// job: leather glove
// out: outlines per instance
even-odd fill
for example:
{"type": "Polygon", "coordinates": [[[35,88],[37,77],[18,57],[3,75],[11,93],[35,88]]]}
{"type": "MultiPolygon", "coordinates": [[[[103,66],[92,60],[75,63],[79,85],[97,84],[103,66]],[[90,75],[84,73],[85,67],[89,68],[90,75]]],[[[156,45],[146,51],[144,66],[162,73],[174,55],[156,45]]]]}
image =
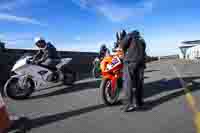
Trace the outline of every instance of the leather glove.
{"type": "Polygon", "coordinates": [[[35,62],[33,63],[37,65],[41,63],[39,61],[35,61],[35,62]]]}

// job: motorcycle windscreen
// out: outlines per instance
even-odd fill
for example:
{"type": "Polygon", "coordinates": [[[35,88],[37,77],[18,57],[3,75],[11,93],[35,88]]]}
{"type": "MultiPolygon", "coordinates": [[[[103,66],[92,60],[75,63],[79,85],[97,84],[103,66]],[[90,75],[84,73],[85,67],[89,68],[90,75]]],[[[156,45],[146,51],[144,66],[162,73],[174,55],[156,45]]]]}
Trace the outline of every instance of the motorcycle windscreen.
{"type": "Polygon", "coordinates": [[[108,57],[110,56],[106,57],[101,61],[100,66],[101,71],[104,72],[106,71],[107,64],[110,64],[112,61],[112,57],[108,57]]]}
{"type": "Polygon", "coordinates": [[[22,58],[17,61],[16,62],[13,67],[11,71],[16,71],[16,70],[21,68],[26,65],[27,61],[26,58],[22,58]]]}

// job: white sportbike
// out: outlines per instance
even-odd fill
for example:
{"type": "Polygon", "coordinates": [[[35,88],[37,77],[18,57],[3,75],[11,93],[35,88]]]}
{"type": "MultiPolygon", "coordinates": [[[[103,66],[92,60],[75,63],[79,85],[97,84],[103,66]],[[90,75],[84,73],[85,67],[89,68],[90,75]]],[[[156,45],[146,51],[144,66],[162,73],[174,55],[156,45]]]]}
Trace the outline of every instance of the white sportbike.
{"type": "Polygon", "coordinates": [[[54,72],[49,69],[39,65],[35,64],[32,60],[32,56],[23,56],[16,62],[11,71],[11,73],[14,73],[6,83],[4,87],[4,89],[5,95],[13,99],[25,99],[29,97],[34,91],[37,88],[41,88],[45,86],[49,83],[54,83],[63,82],[63,84],[68,85],[73,85],[73,84],[76,80],[76,76],[77,74],[68,68],[68,66],[69,62],[73,59],[69,58],[65,58],[61,59],[61,60],[56,67],[54,72]]]}

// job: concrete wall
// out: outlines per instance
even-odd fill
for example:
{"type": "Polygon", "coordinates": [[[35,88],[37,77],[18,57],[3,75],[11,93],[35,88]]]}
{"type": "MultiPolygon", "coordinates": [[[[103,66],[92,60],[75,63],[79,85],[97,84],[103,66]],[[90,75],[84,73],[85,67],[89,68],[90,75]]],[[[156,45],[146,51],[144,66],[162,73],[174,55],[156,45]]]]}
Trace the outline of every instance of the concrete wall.
{"type": "Polygon", "coordinates": [[[200,58],[200,45],[199,45],[192,47],[187,50],[186,53],[186,54],[185,58],[188,60],[199,60],[200,58]]]}
{"type": "Polygon", "coordinates": [[[172,59],[178,59],[179,57],[179,55],[171,55],[167,56],[162,56],[158,57],[160,61],[161,60],[167,59],[165,60],[172,59]]]}
{"type": "MultiPolygon", "coordinates": [[[[79,77],[80,79],[91,76],[92,64],[92,62],[94,59],[98,54],[99,53],[80,52],[61,51],[59,51],[60,54],[62,58],[72,58],[72,62],[69,65],[70,68],[75,71],[79,73],[79,77]]],[[[6,49],[4,50],[0,49],[0,86],[4,84],[7,80],[9,77],[10,71],[12,67],[19,58],[25,54],[34,54],[38,51],[34,50],[16,49],[6,49]]],[[[157,60],[157,57],[148,57],[146,61],[149,62],[156,60],[157,60]]]]}
{"type": "MultiPolygon", "coordinates": [[[[79,72],[80,75],[79,75],[81,79],[84,76],[86,76],[91,73],[92,66],[92,62],[93,60],[97,55],[97,53],[81,52],[60,51],[59,51],[61,56],[61,57],[66,58],[68,58],[66,57],[72,58],[72,62],[69,65],[69,67],[73,69],[75,71],[79,72]]],[[[22,55],[27,54],[33,54],[38,51],[33,50],[15,49],[5,49],[5,50],[0,52],[0,83],[1,85],[5,83],[5,81],[9,78],[9,74],[10,70],[14,64],[16,60],[20,58],[22,55]]]]}

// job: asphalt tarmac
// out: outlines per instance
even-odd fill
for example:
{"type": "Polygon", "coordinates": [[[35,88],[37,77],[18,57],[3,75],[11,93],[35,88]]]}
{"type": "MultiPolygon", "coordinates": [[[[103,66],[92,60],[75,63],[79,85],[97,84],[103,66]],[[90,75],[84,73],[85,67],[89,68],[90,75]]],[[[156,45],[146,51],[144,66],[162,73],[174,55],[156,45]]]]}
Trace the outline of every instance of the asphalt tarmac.
{"type": "MultiPolygon", "coordinates": [[[[31,120],[31,128],[30,133],[194,133],[198,131],[194,124],[195,116],[190,107],[186,97],[183,84],[180,83],[180,78],[184,80],[184,83],[190,85],[190,93],[196,102],[196,108],[199,109],[200,101],[200,64],[176,60],[155,62],[148,64],[148,67],[145,71],[145,82],[144,91],[145,105],[143,109],[134,112],[124,113],[119,109],[123,106],[120,104],[111,107],[103,105],[99,88],[100,79],[89,78],[79,81],[72,87],[62,86],[58,85],[54,87],[37,91],[27,100],[16,101],[6,98],[5,100],[12,115],[23,115],[27,117],[31,120]]],[[[123,98],[124,93],[122,92],[121,98],[123,98]]]]}

